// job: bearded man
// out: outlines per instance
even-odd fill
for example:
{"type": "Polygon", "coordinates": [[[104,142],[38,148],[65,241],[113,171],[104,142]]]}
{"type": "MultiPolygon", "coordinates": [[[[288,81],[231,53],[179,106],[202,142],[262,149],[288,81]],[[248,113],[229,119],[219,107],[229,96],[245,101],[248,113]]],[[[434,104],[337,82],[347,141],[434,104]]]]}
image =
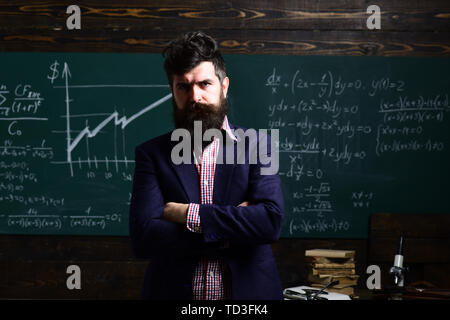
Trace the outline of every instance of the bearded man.
{"type": "MultiPolygon", "coordinates": [[[[282,299],[282,290],[275,260],[270,245],[279,239],[284,207],[279,174],[260,174],[266,165],[261,162],[251,163],[222,162],[227,152],[237,154],[238,137],[233,133],[238,127],[229,123],[227,117],[227,95],[230,81],[226,74],[225,63],[215,40],[202,32],[189,32],[172,41],[163,52],[165,69],[173,97],[173,111],[175,130],[150,140],[135,148],[135,170],[130,211],[130,236],[136,257],[150,259],[143,287],[143,298],[150,299],[215,300],[282,299]],[[185,163],[174,163],[172,153],[175,143],[172,138],[176,129],[190,134],[192,145],[185,163]],[[200,124],[202,134],[212,129],[218,130],[223,136],[204,141],[195,139],[195,124],[200,124]]],[[[258,145],[258,141],[247,141],[244,146],[258,145]]],[[[249,158],[249,150],[244,150],[244,160],[249,158]]]]}

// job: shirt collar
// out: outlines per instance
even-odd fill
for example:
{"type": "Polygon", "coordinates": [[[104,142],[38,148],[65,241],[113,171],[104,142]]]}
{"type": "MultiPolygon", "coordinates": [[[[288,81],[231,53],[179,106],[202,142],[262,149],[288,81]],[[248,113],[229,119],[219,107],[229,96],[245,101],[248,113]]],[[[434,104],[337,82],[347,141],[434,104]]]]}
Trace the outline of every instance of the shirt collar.
{"type": "Polygon", "coordinates": [[[233,134],[229,125],[229,123],[226,115],[225,114],[224,120],[222,125],[222,129],[227,133],[229,137],[235,141],[239,141],[238,140],[234,134],[233,134]]]}

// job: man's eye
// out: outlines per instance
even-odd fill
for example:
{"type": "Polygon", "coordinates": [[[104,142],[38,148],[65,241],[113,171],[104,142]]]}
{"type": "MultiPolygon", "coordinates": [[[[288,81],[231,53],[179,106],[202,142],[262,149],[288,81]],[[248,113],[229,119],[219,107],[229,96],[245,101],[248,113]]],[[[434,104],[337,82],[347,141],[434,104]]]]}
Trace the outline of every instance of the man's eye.
{"type": "Polygon", "coordinates": [[[188,90],[188,85],[186,84],[178,84],[177,86],[179,90],[183,90],[184,91],[188,90]]]}
{"type": "Polygon", "coordinates": [[[203,88],[204,87],[207,87],[211,84],[209,82],[205,81],[203,82],[202,83],[203,88]]]}

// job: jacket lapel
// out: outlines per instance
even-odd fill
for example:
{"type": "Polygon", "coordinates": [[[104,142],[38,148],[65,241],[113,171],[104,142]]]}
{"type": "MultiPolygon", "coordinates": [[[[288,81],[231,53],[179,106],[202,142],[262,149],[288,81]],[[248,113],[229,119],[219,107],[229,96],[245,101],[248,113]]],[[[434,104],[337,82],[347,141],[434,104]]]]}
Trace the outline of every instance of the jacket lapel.
{"type": "MultiPolygon", "coordinates": [[[[231,164],[226,164],[226,154],[233,151],[235,160],[236,160],[237,148],[237,144],[234,140],[230,143],[226,143],[227,139],[225,139],[221,142],[217,159],[222,159],[221,163],[216,163],[215,169],[213,195],[213,202],[220,205],[227,204],[230,196],[229,192],[234,171],[236,165],[236,161],[231,164]]],[[[170,155],[171,149],[179,142],[171,141],[171,147],[168,155],[168,159],[175,171],[186,194],[187,200],[191,203],[201,203],[200,186],[200,180],[194,160],[193,155],[191,151],[191,164],[174,164],[171,159],[170,155]]]]}
{"type": "Polygon", "coordinates": [[[178,143],[175,141],[170,141],[171,147],[168,154],[168,161],[174,169],[179,179],[180,184],[182,185],[185,192],[188,203],[201,203],[200,190],[200,185],[199,176],[195,165],[194,159],[192,154],[191,157],[191,164],[183,164],[185,163],[177,164],[173,164],[171,157],[171,149],[178,143]]]}
{"type": "Polygon", "coordinates": [[[213,199],[214,203],[221,205],[229,204],[230,193],[228,192],[230,191],[233,174],[236,166],[236,161],[230,164],[226,164],[226,155],[231,152],[233,152],[235,159],[236,157],[237,145],[235,141],[231,141],[228,138],[228,144],[226,139],[221,143],[218,155],[218,162],[222,163],[216,163],[214,180],[213,199]],[[223,161],[219,161],[220,158],[223,161]]]}

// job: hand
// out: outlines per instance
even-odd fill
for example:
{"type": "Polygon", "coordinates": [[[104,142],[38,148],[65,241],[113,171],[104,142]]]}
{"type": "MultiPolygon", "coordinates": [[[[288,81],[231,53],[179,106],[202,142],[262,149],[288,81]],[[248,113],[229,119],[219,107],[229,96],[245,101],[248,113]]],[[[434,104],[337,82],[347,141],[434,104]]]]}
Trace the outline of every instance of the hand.
{"type": "Polygon", "coordinates": [[[251,204],[247,201],[245,201],[240,204],[237,206],[247,206],[251,204]]]}
{"type": "Polygon", "coordinates": [[[177,203],[173,202],[168,202],[165,206],[162,218],[165,220],[177,223],[186,224],[187,218],[187,216],[188,204],[177,203]]]}

